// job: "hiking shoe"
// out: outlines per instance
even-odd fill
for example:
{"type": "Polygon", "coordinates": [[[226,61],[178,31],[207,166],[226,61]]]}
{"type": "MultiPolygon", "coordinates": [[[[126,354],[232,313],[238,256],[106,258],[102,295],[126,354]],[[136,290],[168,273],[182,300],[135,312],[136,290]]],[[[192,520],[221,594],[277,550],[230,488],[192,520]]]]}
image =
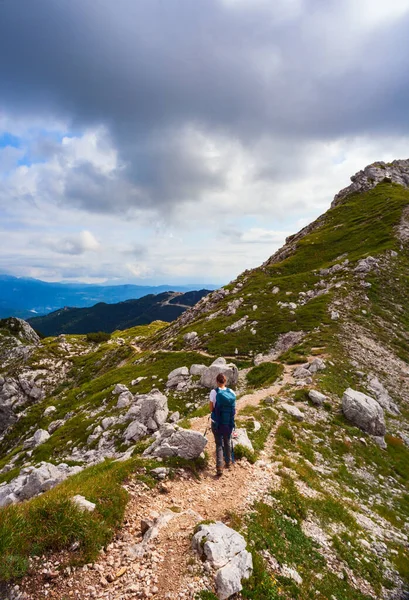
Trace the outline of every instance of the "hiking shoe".
{"type": "Polygon", "coordinates": [[[225,466],[226,469],[230,469],[231,467],[231,463],[229,462],[230,463],[226,463],[225,466]]]}
{"type": "Polygon", "coordinates": [[[217,468],[216,474],[218,478],[219,477],[222,476],[223,472],[224,471],[220,468],[217,468]]]}

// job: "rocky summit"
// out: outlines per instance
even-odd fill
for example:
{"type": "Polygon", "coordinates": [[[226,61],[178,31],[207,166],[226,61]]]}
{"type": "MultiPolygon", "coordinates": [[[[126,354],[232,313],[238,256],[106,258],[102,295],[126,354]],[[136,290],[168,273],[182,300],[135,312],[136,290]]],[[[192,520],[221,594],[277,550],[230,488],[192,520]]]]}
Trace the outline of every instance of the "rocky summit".
{"type": "Polygon", "coordinates": [[[171,324],[159,321],[116,332],[103,342],[79,334],[40,339],[27,323],[18,319],[0,320],[0,597],[15,600],[82,598],[113,599],[151,598],[208,600],[229,598],[263,600],[404,600],[409,594],[409,160],[374,163],[352,177],[352,184],[337,194],[328,212],[287,240],[284,246],[259,266],[204,297],[171,324]],[[224,373],[237,394],[236,432],[233,438],[235,463],[215,479],[215,449],[208,418],[208,396],[218,373],[224,373]]]}

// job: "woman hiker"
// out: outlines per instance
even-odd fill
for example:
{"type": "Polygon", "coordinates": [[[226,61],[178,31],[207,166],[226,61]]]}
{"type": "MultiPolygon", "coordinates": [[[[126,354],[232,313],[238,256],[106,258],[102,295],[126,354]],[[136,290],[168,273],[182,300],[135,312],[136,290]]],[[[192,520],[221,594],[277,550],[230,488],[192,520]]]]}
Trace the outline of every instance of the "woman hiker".
{"type": "Polygon", "coordinates": [[[219,373],[216,378],[217,387],[210,392],[210,399],[209,408],[211,411],[211,427],[215,438],[216,448],[216,470],[217,476],[221,476],[223,472],[222,468],[223,462],[223,452],[226,469],[231,467],[231,436],[235,425],[234,421],[236,400],[236,394],[231,389],[226,387],[227,380],[224,374],[219,373]]]}

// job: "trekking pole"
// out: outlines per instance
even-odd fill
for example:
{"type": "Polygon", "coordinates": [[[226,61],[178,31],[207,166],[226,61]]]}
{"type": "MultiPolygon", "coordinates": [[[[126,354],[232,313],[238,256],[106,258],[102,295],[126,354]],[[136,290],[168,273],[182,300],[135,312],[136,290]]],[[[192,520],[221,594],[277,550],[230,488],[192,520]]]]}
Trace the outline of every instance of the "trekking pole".
{"type": "Polygon", "coordinates": [[[207,433],[207,432],[209,429],[209,423],[211,416],[212,415],[209,415],[206,428],[204,434],[203,434],[205,438],[207,433]]]}
{"type": "Polygon", "coordinates": [[[231,436],[231,459],[232,463],[235,463],[234,452],[233,436],[231,436]]]}

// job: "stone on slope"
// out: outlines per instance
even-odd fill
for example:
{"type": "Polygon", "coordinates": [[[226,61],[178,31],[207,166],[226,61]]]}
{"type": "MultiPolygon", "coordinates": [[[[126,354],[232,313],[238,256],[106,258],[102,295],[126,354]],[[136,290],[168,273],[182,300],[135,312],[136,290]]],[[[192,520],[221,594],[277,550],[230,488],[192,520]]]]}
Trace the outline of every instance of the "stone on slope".
{"type": "Polygon", "coordinates": [[[220,521],[209,524],[200,524],[192,540],[192,546],[201,557],[209,563],[212,568],[216,570],[215,580],[218,598],[224,600],[241,591],[242,587],[242,580],[251,576],[253,566],[251,554],[246,549],[246,543],[244,537],[220,521]]]}
{"type": "Polygon", "coordinates": [[[200,433],[192,430],[186,430],[170,424],[165,424],[160,427],[159,435],[152,445],[144,451],[143,456],[163,457],[178,456],[187,459],[193,459],[199,457],[203,451],[207,443],[207,439],[200,433]]]}
{"type": "Polygon", "coordinates": [[[310,377],[311,375],[310,371],[304,367],[301,366],[294,369],[293,375],[295,379],[306,379],[310,377]]]}
{"type": "Polygon", "coordinates": [[[371,397],[349,388],[344,393],[342,401],[342,409],[346,418],[355,425],[371,435],[376,436],[385,436],[386,429],[383,410],[379,403],[371,397]]]}
{"type": "Polygon", "coordinates": [[[308,395],[310,399],[315,405],[320,406],[327,400],[326,396],[320,392],[316,390],[310,390],[308,394],[308,395]]]}
{"type": "Polygon", "coordinates": [[[112,393],[115,395],[119,395],[123,393],[124,392],[129,392],[128,387],[122,384],[116,384],[116,385],[112,393]]]}
{"type": "Polygon", "coordinates": [[[78,494],[79,495],[76,495],[71,499],[74,504],[83,512],[88,511],[88,512],[92,512],[95,510],[96,504],[89,501],[83,496],[78,494]]]}
{"type": "Polygon", "coordinates": [[[198,336],[197,332],[193,331],[191,332],[189,332],[184,335],[183,338],[186,343],[193,343],[197,341],[198,340],[198,336]]]}
{"type": "Polygon", "coordinates": [[[133,421],[135,422],[130,423],[124,433],[124,439],[127,441],[138,441],[142,438],[148,435],[148,431],[147,427],[138,421],[133,421]]]}
{"type": "Polygon", "coordinates": [[[17,418],[13,410],[10,406],[0,406],[0,436],[10,425],[14,424],[17,418]]]}
{"type": "Polygon", "coordinates": [[[140,409],[138,420],[146,426],[150,431],[156,431],[161,425],[165,423],[169,413],[167,399],[167,397],[156,388],[149,393],[135,396],[136,406],[141,408],[140,409]]]}
{"type": "Polygon", "coordinates": [[[304,419],[304,415],[296,406],[290,405],[286,403],[281,403],[280,406],[286,413],[295,418],[299,421],[301,421],[304,419]]]}
{"type": "Polygon", "coordinates": [[[34,434],[33,436],[26,440],[23,445],[23,449],[34,448],[45,442],[50,438],[50,433],[49,435],[48,431],[42,429],[38,429],[34,434]]]}
{"type": "Polygon", "coordinates": [[[124,408],[130,405],[133,400],[133,396],[129,390],[120,393],[118,399],[117,403],[116,408],[124,408]]]}
{"type": "Polygon", "coordinates": [[[188,382],[189,378],[189,369],[185,366],[175,369],[169,373],[168,378],[166,385],[167,388],[176,388],[182,386],[188,382]]]}
{"type": "Polygon", "coordinates": [[[199,375],[200,377],[207,368],[206,365],[197,364],[193,364],[190,368],[190,375],[195,376],[199,375]]]}
{"type": "Polygon", "coordinates": [[[313,374],[320,370],[324,370],[326,369],[326,365],[324,361],[320,358],[316,357],[310,364],[309,363],[308,370],[313,374]]]}
{"type": "Polygon", "coordinates": [[[225,358],[218,358],[213,362],[211,366],[206,368],[201,375],[200,384],[202,387],[212,388],[216,387],[216,378],[219,373],[221,373],[225,375],[227,379],[227,385],[232,386],[236,385],[238,380],[238,370],[235,364],[231,363],[227,364],[225,358]]]}
{"type": "Polygon", "coordinates": [[[52,414],[57,410],[55,406],[48,406],[44,411],[43,416],[46,417],[52,414]]]}
{"type": "Polygon", "coordinates": [[[240,330],[245,326],[248,319],[247,315],[230,325],[225,328],[226,333],[230,333],[235,332],[240,330]]]}
{"type": "Polygon", "coordinates": [[[375,394],[376,400],[384,410],[391,414],[395,415],[399,415],[400,411],[397,405],[393,401],[388,391],[376,376],[372,377],[368,377],[368,390],[375,394]]]}
{"type": "Polygon", "coordinates": [[[255,452],[251,441],[248,436],[247,430],[244,428],[240,428],[235,430],[232,437],[233,447],[234,448],[238,445],[242,446],[249,449],[251,452],[255,452]]]}

